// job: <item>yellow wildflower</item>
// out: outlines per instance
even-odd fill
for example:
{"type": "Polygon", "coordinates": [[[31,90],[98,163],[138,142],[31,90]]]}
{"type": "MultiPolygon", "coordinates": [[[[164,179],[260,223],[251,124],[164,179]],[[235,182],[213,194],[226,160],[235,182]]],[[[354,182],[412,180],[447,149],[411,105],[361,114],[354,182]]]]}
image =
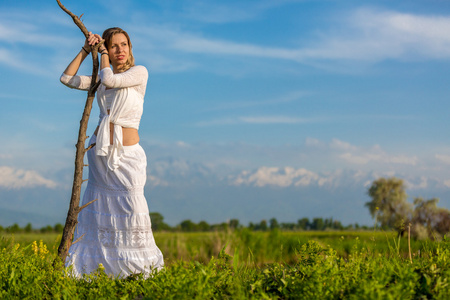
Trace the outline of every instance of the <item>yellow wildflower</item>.
{"type": "Polygon", "coordinates": [[[42,240],[40,240],[39,249],[40,257],[43,258],[49,253],[49,252],[46,245],[44,244],[42,240]]]}
{"type": "Polygon", "coordinates": [[[32,245],[32,249],[36,256],[38,253],[39,249],[36,241],[33,241],[32,245]]]}

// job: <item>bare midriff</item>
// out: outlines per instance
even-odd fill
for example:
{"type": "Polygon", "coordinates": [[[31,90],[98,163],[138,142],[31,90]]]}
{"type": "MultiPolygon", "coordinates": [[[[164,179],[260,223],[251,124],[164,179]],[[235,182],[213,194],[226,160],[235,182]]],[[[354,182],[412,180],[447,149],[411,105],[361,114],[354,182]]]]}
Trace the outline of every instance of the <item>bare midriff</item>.
{"type": "MultiPolygon", "coordinates": [[[[123,142],[123,146],[130,146],[134,145],[138,143],[140,139],[139,138],[138,130],[134,128],[130,128],[122,127],[123,142]]],[[[110,122],[110,144],[113,144],[114,124],[110,122]]],[[[99,126],[98,125],[94,133],[97,136],[99,128],[99,126]]],[[[110,111],[108,108],[107,112],[110,113],[110,111]]]]}
{"type": "MultiPolygon", "coordinates": [[[[123,141],[123,145],[125,146],[129,146],[137,144],[139,141],[139,137],[138,130],[133,128],[130,128],[122,127],[123,141]]],[[[113,144],[114,124],[110,122],[110,143],[113,144]]],[[[97,135],[99,128],[98,125],[94,133],[97,137],[97,135]]]]}

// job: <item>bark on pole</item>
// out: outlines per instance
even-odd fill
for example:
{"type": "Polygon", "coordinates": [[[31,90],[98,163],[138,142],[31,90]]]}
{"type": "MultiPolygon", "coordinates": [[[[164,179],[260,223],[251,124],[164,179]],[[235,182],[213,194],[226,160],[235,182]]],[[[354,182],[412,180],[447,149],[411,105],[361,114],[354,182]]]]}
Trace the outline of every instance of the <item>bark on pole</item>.
{"type": "MultiPolygon", "coordinates": [[[[97,79],[99,66],[98,53],[98,48],[104,41],[94,46],[91,46],[91,51],[93,62],[92,79],[82,117],[80,123],[80,125],[76,147],[76,151],[74,177],[71,197],[69,209],[66,220],[61,241],[58,250],[58,256],[61,261],[65,262],[69,250],[73,242],[73,238],[79,212],[88,205],[97,200],[92,198],[92,201],[80,207],[80,202],[81,188],[83,180],[84,155],[89,148],[85,148],[85,143],[87,138],[86,133],[91,110],[96,91],[100,83],[97,79]]],[[[56,0],[61,9],[71,16],[74,22],[86,37],[88,37],[89,32],[80,19],[61,4],[60,0],[56,0]]]]}

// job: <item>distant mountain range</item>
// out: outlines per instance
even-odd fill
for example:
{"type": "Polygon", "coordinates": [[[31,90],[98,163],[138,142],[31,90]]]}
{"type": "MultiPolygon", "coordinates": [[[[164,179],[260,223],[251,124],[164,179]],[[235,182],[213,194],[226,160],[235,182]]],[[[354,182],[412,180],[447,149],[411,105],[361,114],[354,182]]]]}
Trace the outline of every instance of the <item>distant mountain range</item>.
{"type": "MultiPolygon", "coordinates": [[[[331,217],[344,223],[372,224],[368,211],[364,205],[369,199],[366,193],[368,187],[373,180],[382,176],[393,176],[397,174],[381,174],[374,172],[366,173],[352,170],[317,173],[301,168],[283,168],[263,166],[253,170],[235,170],[208,166],[200,163],[167,157],[149,161],[147,186],[145,193],[151,212],[161,212],[168,224],[175,225],[187,219],[197,222],[203,219],[209,223],[219,223],[235,217],[245,224],[275,217],[280,222],[294,222],[303,217],[331,217]]],[[[72,170],[59,171],[57,178],[46,178],[59,184],[50,186],[46,180],[46,185],[14,186],[0,185],[0,225],[7,226],[16,223],[23,226],[30,222],[35,227],[64,223],[67,212],[70,195],[71,177],[72,170]],[[58,178],[65,178],[63,183],[58,178]]],[[[421,196],[427,198],[437,197],[441,199],[440,206],[450,208],[450,193],[445,183],[438,180],[423,177],[413,178],[397,175],[405,180],[408,187],[407,192],[412,197],[421,196]]]]}

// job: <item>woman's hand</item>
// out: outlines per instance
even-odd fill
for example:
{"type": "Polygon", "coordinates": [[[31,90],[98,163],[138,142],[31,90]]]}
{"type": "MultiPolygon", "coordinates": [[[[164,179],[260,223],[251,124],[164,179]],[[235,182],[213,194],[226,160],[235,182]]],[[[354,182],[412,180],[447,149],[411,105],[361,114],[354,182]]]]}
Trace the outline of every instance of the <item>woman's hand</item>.
{"type": "MultiPolygon", "coordinates": [[[[89,32],[89,35],[87,39],[86,37],[84,48],[86,49],[90,49],[92,45],[93,46],[99,43],[102,39],[100,35],[98,34],[94,34],[91,32],[89,32]]],[[[99,50],[100,52],[106,48],[102,45],[99,50]]]]}

